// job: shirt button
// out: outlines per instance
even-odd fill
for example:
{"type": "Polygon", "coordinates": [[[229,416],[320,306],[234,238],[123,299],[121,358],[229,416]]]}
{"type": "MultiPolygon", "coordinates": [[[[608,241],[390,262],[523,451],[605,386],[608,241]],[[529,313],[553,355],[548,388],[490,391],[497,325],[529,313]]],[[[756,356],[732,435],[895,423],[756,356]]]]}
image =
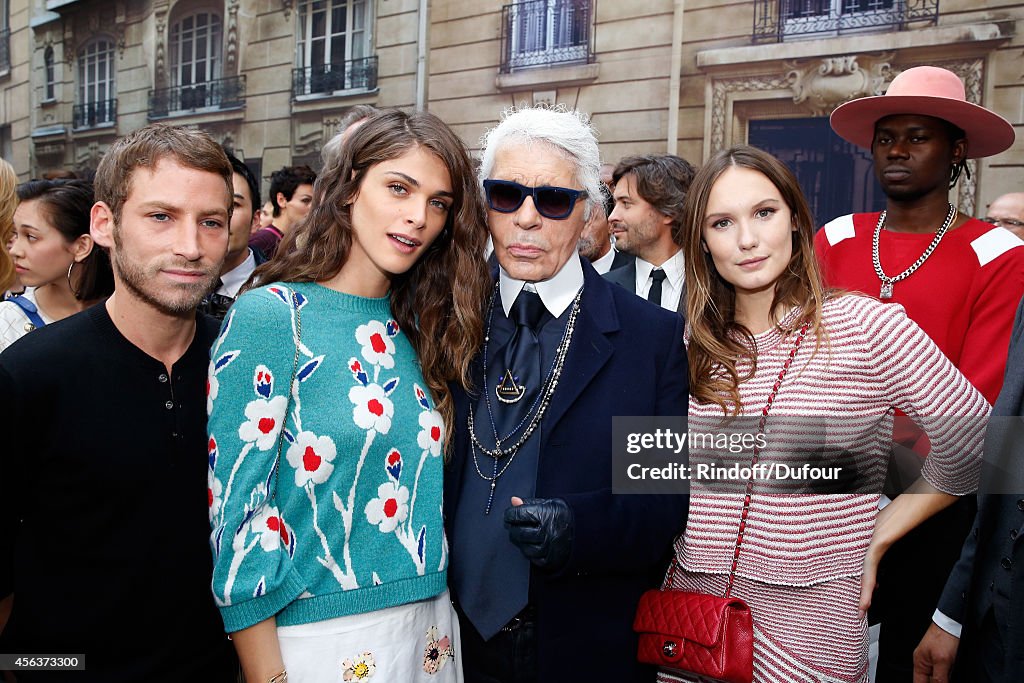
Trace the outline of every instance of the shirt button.
{"type": "Polygon", "coordinates": [[[1012,567],[1012,560],[1007,557],[1003,557],[1000,562],[1000,565],[1003,569],[1008,570],[1012,567]]]}
{"type": "Polygon", "coordinates": [[[172,410],[174,406],[173,401],[167,401],[165,404],[166,409],[170,410],[171,408],[172,410]]]}
{"type": "Polygon", "coordinates": [[[1018,534],[1018,530],[1014,529],[1010,531],[1010,538],[1011,540],[1015,540],[1017,538],[1018,534]]]}
{"type": "Polygon", "coordinates": [[[168,375],[165,373],[161,373],[158,377],[158,381],[162,383],[166,383],[168,380],[168,375]]]}
{"type": "Polygon", "coordinates": [[[1017,506],[1018,510],[1023,511],[1024,511],[1024,499],[1019,499],[1017,502],[1017,506]]]}

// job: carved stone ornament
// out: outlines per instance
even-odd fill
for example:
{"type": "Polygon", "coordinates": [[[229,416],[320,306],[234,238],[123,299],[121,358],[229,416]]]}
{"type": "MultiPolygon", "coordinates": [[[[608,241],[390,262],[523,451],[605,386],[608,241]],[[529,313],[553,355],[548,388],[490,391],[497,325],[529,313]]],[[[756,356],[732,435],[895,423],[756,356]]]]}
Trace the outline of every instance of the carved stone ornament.
{"type": "Polygon", "coordinates": [[[127,19],[126,4],[118,1],[115,5],[114,29],[115,39],[120,58],[123,59],[126,45],[126,31],[127,19]]]}
{"type": "Polygon", "coordinates": [[[164,4],[154,9],[155,26],[156,32],[155,63],[154,84],[156,89],[164,88],[166,84],[166,60],[165,51],[166,37],[165,32],[167,20],[167,16],[168,6],[164,4]]]}
{"type": "Polygon", "coordinates": [[[293,0],[281,0],[282,7],[284,12],[284,17],[286,20],[289,19],[292,10],[293,4],[293,0]]]}
{"type": "Polygon", "coordinates": [[[86,172],[94,172],[102,158],[102,154],[99,143],[95,141],[90,141],[87,146],[78,146],[76,149],[76,165],[78,170],[86,172]]]}
{"type": "Polygon", "coordinates": [[[786,76],[792,90],[794,103],[809,107],[815,116],[829,115],[838,105],[850,100],[866,96],[882,95],[884,86],[890,79],[892,52],[878,56],[862,56],[852,55],[828,57],[812,63],[787,62],[786,66],[789,70],[786,76]]]}
{"type": "Polygon", "coordinates": [[[729,111],[729,96],[734,93],[783,91],[788,90],[788,82],[784,76],[765,74],[767,75],[715,79],[712,84],[710,152],[717,152],[725,147],[727,110],[729,111]]]}
{"type": "Polygon", "coordinates": [[[226,73],[232,75],[237,74],[238,36],[238,18],[239,0],[229,0],[226,40],[225,57],[226,73]]]}

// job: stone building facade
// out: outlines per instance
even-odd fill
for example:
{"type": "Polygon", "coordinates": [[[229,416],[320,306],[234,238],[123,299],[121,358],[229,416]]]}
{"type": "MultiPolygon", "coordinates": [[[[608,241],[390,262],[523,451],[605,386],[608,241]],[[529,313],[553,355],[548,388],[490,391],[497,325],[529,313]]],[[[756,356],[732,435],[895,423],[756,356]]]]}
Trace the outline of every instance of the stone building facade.
{"type": "MultiPolygon", "coordinates": [[[[967,82],[969,98],[999,112],[1019,128],[1024,122],[1023,3],[957,0],[867,0],[535,0],[0,0],[0,151],[24,177],[62,166],[88,175],[114,137],[155,120],[205,128],[265,177],[278,166],[301,161],[317,164],[319,151],[349,107],[356,104],[430,109],[449,123],[472,148],[505,108],[523,102],[561,103],[589,112],[601,134],[602,156],[613,162],[625,154],[671,151],[698,163],[729,143],[748,142],[766,147],[795,167],[821,218],[842,208],[865,209],[879,201],[866,156],[829,133],[826,116],[836,105],[853,97],[882,93],[893,76],[909,66],[928,63],[950,67],[967,82]]],[[[972,177],[959,184],[957,200],[964,211],[977,214],[999,193],[1021,189],[1024,140],[1002,155],[972,165],[972,177]]]]}

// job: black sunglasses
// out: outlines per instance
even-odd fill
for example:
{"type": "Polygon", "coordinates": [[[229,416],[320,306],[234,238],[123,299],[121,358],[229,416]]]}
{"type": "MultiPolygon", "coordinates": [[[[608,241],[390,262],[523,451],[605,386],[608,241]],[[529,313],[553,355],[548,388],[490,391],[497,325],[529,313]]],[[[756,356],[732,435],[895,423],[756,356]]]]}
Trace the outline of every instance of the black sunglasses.
{"type": "Polygon", "coordinates": [[[488,179],[483,181],[487,202],[491,209],[504,213],[511,213],[519,209],[527,196],[532,196],[536,210],[544,217],[556,220],[566,219],[573,211],[577,200],[587,195],[586,191],[554,186],[529,187],[511,181],[488,179]]]}

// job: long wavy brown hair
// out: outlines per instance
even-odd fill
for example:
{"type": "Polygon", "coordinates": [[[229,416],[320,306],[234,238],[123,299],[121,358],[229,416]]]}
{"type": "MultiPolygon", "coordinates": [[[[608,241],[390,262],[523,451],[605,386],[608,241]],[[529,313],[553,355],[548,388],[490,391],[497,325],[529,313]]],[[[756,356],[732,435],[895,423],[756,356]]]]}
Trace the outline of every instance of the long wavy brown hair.
{"type": "Polygon", "coordinates": [[[700,403],[717,403],[726,415],[740,415],[743,408],[740,402],[739,385],[752,377],[756,370],[756,349],[752,332],[735,319],[735,289],[717,271],[711,256],[703,247],[703,227],[709,196],[715,183],[725,171],[732,167],[741,167],[760,172],[775,185],[791,212],[794,225],[792,255],[786,271],[782,273],[776,283],[771,313],[773,323],[780,327],[779,313],[799,309],[794,319],[796,327],[807,321],[816,340],[815,353],[823,338],[822,305],[827,295],[816,259],[813,243],[814,226],[812,215],[796,178],[786,165],[764,151],[745,145],[739,145],[716,153],[697,173],[686,198],[681,227],[685,256],[687,294],[685,304],[690,337],[688,349],[691,394],[700,403]],[[749,370],[741,374],[737,368],[743,360],[750,361],[749,370]]]}
{"type": "Polygon", "coordinates": [[[456,382],[470,390],[470,364],[484,340],[483,309],[492,285],[483,256],[487,234],[484,209],[469,155],[462,141],[437,117],[427,112],[406,113],[392,108],[371,117],[348,138],[340,152],[320,174],[315,182],[312,207],[306,219],[286,235],[275,257],[256,270],[250,283],[325,281],[337,275],[350,257],[353,233],[351,207],[369,168],[421,146],[435,154],[447,168],[455,195],[443,231],[409,271],[392,278],[390,296],[392,313],[415,349],[425,381],[446,424],[446,439],[453,433],[454,411],[448,382],[456,382]]]}
{"type": "Polygon", "coordinates": [[[7,249],[8,243],[11,237],[13,226],[13,216],[19,202],[16,192],[17,184],[17,176],[12,166],[5,159],[0,159],[0,292],[7,290],[14,282],[15,269],[7,249]]]}

